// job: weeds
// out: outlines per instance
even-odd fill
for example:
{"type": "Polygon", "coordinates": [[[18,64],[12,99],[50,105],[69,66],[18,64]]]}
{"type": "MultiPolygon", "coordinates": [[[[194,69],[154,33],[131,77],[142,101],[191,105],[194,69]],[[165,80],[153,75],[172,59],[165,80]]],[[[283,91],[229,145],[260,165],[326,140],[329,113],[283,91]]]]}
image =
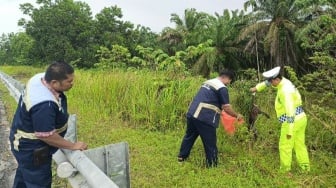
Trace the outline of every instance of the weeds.
{"type": "MultiPolygon", "coordinates": [[[[315,121],[309,123],[307,130],[307,144],[310,149],[312,172],[308,174],[300,174],[293,158],[293,179],[278,173],[279,162],[278,149],[279,126],[275,117],[273,106],[274,100],[274,94],[272,90],[257,96],[256,101],[260,108],[271,115],[271,119],[260,116],[256,123],[260,135],[253,148],[249,148],[250,136],[246,126],[240,126],[234,136],[226,135],[222,127],[217,130],[217,141],[219,152],[219,168],[209,169],[204,168],[204,151],[200,138],[195,142],[190,158],[186,162],[179,164],[176,158],[185,127],[185,113],[192,98],[199,88],[203,80],[199,78],[189,77],[176,79],[168,78],[161,72],[127,71],[114,71],[78,70],[76,74],[75,87],[67,93],[70,112],[78,115],[79,139],[88,142],[90,148],[126,140],[130,144],[131,180],[132,187],[283,187],[333,187],[336,183],[336,160],[327,143],[330,135],[323,137],[322,126],[315,121]],[[315,141],[316,133],[321,138],[315,141]],[[317,147],[313,149],[314,141],[317,147]]],[[[253,83],[236,82],[229,90],[232,104],[234,108],[243,113],[249,109],[250,94],[246,91],[253,83]]],[[[19,71],[27,76],[41,71],[41,69],[2,67],[4,71],[11,70],[10,74],[15,74],[19,71]]],[[[0,89],[6,100],[8,111],[13,112],[15,107],[1,85],[0,89]]],[[[63,187],[65,183],[58,180],[54,182],[53,187],[63,187]]],[[[20,80],[27,80],[25,76],[20,80]]]]}

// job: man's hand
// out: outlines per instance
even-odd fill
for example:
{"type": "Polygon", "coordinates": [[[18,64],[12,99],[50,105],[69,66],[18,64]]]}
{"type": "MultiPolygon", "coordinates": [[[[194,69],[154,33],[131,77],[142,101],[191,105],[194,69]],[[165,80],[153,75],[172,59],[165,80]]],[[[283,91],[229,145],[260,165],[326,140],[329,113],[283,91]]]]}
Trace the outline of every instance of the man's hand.
{"type": "Polygon", "coordinates": [[[88,145],[86,143],[82,142],[79,141],[79,142],[74,143],[74,145],[72,149],[73,150],[81,150],[82,151],[87,149],[88,147],[88,145]]]}
{"type": "Polygon", "coordinates": [[[250,87],[250,92],[254,93],[257,92],[257,88],[255,87],[251,88],[250,87]]]}
{"type": "Polygon", "coordinates": [[[239,120],[243,119],[243,116],[242,115],[235,112],[230,105],[223,105],[222,107],[223,111],[230,115],[230,116],[235,117],[239,120]]]}
{"type": "Polygon", "coordinates": [[[55,133],[50,136],[41,138],[39,139],[45,142],[49,145],[59,148],[74,150],[85,150],[88,148],[87,144],[83,142],[79,142],[73,143],[67,140],[66,140],[57,133],[55,133]]]}

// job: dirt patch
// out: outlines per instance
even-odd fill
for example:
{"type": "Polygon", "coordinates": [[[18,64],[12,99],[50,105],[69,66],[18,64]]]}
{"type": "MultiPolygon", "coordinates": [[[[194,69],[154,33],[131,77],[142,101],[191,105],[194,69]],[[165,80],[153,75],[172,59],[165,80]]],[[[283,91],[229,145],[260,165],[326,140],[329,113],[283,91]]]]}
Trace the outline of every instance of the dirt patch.
{"type": "Polygon", "coordinates": [[[9,146],[9,142],[8,138],[9,134],[9,129],[10,125],[8,120],[6,116],[5,108],[0,95],[0,184],[2,188],[11,188],[12,186],[16,168],[17,166],[16,162],[10,150],[9,146]]]}

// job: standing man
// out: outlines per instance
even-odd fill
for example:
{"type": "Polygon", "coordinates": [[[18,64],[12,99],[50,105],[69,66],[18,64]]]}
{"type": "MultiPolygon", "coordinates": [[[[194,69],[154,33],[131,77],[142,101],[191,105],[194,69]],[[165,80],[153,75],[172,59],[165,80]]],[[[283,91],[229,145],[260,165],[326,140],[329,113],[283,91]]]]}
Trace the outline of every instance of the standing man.
{"type": "Polygon", "coordinates": [[[302,107],[302,103],[301,96],[299,92],[292,83],[292,82],[285,78],[281,76],[280,71],[280,67],[275,68],[263,73],[263,77],[266,78],[266,81],[258,84],[254,88],[250,88],[251,92],[259,92],[265,89],[266,87],[271,86],[277,89],[277,95],[275,101],[275,108],[278,120],[281,124],[281,131],[279,144],[280,160],[280,171],[286,173],[288,172],[290,174],[292,159],[292,153],[294,148],[297,160],[302,171],[309,171],[310,169],[309,159],[306,145],[305,144],[305,131],[307,124],[307,118],[305,113],[302,107]]]}
{"type": "Polygon", "coordinates": [[[229,101],[229,97],[228,90],[226,86],[231,82],[234,76],[233,72],[226,70],[219,74],[219,77],[204,82],[192,102],[187,113],[187,128],[186,133],[183,139],[178,157],[178,161],[181,162],[188,158],[193,145],[199,134],[202,140],[206,155],[206,167],[213,167],[217,166],[217,159],[216,130],[218,126],[221,110],[223,110],[230,115],[241,119],[243,116],[235,112],[231,107],[229,101]]]}
{"type": "Polygon", "coordinates": [[[56,152],[58,148],[74,150],[83,150],[87,149],[87,144],[80,142],[73,143],[68,141],[63,138],[67,129],[68,114],[67,109],[67,99],[63,92],[70,90],[73,84],[74,76],[74,70],[69,64],[62,62],[55,62],[48,67],[45,73],[37,74],[30,79],[27,84],[24,92],[20,98],[11,129],[10,136],[11,149],[18,163],[13,188],[50,188],[52,180],[51,168],[52,154],[56,152]]]}

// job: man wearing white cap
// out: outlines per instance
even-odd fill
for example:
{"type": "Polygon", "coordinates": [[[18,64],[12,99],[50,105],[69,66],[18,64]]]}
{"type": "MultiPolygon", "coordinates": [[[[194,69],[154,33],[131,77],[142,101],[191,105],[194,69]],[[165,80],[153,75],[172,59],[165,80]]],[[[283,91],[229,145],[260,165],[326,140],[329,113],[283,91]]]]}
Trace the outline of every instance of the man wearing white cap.
{"type": "Polygon", "coordinates": [[[280,161],[280,172],[288,172],[291,170],[292,156],[292,150],[294,149],[296,156],[297,160],[302,171],[306,172],[310,170],[309,159],[307,148],[305,144],[305,131],[307,124],[307,118],[305,112],[303,111],[302,104],[301,96],[299,92],[292,83],[292,82],[285,78],[281,76],[280,71],[280,66],[270,70],[263,73],[263,77],[267,80],[263,82],[256,85],[256,87],[250,89],[251,92],[259,92],[265,89],[266,87],[271,86],[277,90],[277,95],[275,101],[275,108],[278,119],[282,125],[279,143],[280,161]]]}

